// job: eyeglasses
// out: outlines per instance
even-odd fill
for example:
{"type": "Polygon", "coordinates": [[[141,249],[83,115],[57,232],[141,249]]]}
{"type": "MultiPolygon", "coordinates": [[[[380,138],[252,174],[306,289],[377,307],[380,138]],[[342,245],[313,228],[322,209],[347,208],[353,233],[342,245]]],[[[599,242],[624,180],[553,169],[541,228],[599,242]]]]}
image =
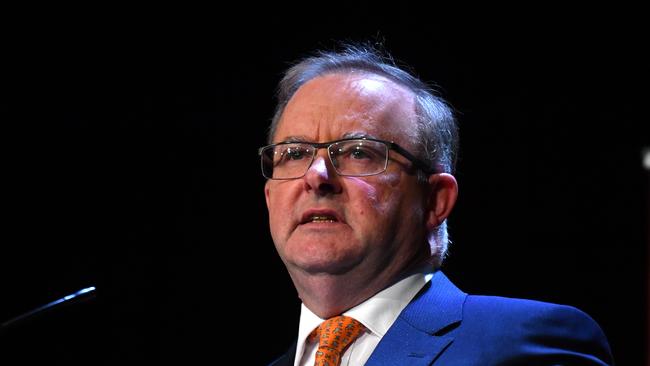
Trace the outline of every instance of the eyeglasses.
{"type": "Polygon", "coordinates": [[[306,174],[314,159],[318,149],[327,148],[329,159],[337,174],[341,176],[368,176],[380,174],[386,170],[389,156],[388,151],[393,150],[399,153],[409,160],[419,169],[428,174],[436,174],[435,170],[394,142],[368,138],[349,138],[324,143],[304,142],[282,142],[262,147],[258,152],[261,157],[261,165],[263,176],[269,179],[284,180],[300,178],[306,174]]]}

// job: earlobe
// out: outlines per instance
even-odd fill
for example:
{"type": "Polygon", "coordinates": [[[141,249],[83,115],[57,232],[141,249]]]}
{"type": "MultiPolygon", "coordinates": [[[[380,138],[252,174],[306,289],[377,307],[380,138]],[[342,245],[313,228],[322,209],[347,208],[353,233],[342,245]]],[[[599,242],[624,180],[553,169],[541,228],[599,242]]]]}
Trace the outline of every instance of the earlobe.
{"type": "Polygon", "coordinates": [[[427,228],[431,230],[440,225],[450,214],[455,204],[458,193],[458,186],[456,180],[453,175],[445,173],[434,174],[429,177],[428,182],[431,187],[428,204],[428,211],[427,228]]]}

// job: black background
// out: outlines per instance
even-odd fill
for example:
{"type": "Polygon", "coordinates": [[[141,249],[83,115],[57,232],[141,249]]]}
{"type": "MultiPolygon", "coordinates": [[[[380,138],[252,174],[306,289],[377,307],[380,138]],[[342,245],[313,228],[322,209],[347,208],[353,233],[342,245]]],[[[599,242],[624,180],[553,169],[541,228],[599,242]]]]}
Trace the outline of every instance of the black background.
{"type": "Polygon", "coordinates": [[[328,16],[257,20],[243,14],[189,18],[169,11],[163,16],[152,11],[124,18],[93,11],[80,17],[51,18],[44,14],[38,19],[5,27],[2,80],[5,213],[0,280],[0,319],[7,319],[89,285],[98,286],[96,299],[23,326],[28,330],[11,338],[18,357],[70,362],[92,358],[93,365],[199,361],[216,364],[221,356],[235,357],[239,364],[263,365],[283,352],[297,332],[299,300],[270,240],[256,149],[265,143],[265,131],[273,111],[274,87],[289,63],[316,48],[332,48],[338,40],[381,40],[396,59],[436,87],[458,112],[461,146],[457,177],[460,188],[459,202],[449,222],[453,245],[443,270],[465,292],[529,298],[573,305],[589,313],[604,327],[619,365],[642,365],[647,349],[648,172],[641,165],[641,147],[650,145],[645,92],[647,67],[645,31],[631,14],[606,14],[608,21],[571,17],[534,21],[524,17],[510,23],[484,21],[471,29],[461,23],[442,24],[435,13],[413,16],[413,9],[361,16],[328,16]],[[287,322],[275,334],[261,330],[274,316],[287,322]],[[227,344],[217,344],[219,328],[233,337],[227,344]]]}

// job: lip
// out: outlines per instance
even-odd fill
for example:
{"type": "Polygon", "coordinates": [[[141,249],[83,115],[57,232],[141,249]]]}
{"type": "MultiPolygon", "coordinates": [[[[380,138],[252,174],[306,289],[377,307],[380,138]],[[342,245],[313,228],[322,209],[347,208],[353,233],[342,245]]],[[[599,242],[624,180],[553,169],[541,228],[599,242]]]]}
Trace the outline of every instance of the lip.
{"type": "Polygon", "coordinates": [[[301,225],[309,223],[312,223],[311,218],[314,216],[328,216],[336,218],[336,223],[345,223],[342,216],[334,210],[328,209],[309,209],[302,214],[299,224],[301,225]]]}

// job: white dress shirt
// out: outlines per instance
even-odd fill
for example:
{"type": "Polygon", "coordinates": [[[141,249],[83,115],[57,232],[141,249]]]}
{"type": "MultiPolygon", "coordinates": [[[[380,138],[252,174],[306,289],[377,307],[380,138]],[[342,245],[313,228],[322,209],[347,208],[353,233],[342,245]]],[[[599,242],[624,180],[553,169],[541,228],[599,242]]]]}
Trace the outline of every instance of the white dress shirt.
{"type": "MultiPolygon", "coordinates": [[[[365,364],[377,345],[401,312],[426,283],[432,278],[433,272],[429,267],[405,278],[376,294],[362,303],[341,314],[354,318],[364,325],[366,329],[347,349],[342,356],[341,366],[353,366],[365,364]]],[[[309,334],[325,320],[320,318],[302,304],[295,360],[293,366],[313,366],[315,361],[315,354],[318,347],[318,340],[310,342],[308,338],[309,334]]]]}

